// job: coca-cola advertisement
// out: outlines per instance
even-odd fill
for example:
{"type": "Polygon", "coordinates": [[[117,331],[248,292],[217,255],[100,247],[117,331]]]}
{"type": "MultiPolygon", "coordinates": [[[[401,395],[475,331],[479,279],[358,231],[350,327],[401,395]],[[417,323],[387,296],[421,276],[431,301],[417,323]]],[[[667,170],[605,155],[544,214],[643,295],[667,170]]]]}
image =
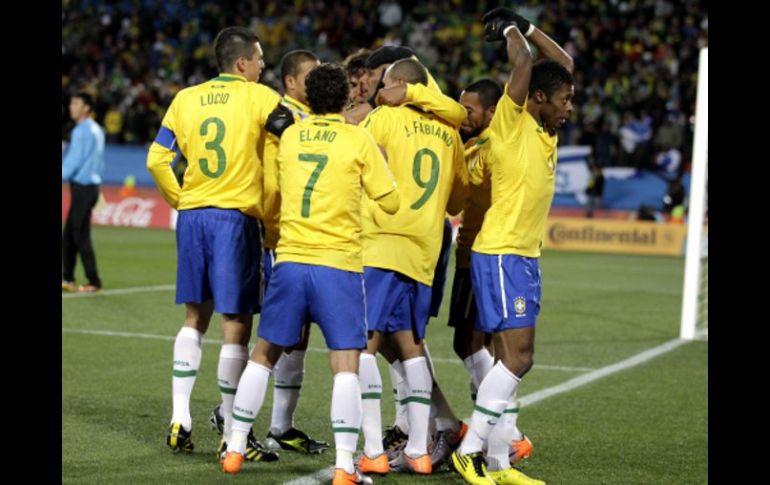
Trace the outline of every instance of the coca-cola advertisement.
{"type": "MultiPolygon", "coordinates": [[[[173,229],[175,224],[175,211],[171,209],[155,188],[138,187],[102,186],[99,201],[93,210],[91,222],[96,225],[160,228],[173,229]]],[[[70,204],[70,196],[69,185],[62,184],[62,223],[66,220],[70,204]]]]}

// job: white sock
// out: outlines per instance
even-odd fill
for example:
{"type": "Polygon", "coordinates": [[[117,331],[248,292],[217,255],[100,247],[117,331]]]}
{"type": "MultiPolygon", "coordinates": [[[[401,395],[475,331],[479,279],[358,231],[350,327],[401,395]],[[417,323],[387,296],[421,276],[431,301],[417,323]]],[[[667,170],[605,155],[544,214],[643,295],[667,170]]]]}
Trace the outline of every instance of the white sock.
{"type": "Polygon", "coordinates": [[[407,412],[407,407],[404,401],[408,396],[408,392],[403,365],[401,361],[397,360],[389,364],[389,370],[393,392],[395,408],[395,417],[394,424],[400,428],[405,434],[409,434],[409,426],[407,412]]]}
{"type": "Polygon", "coordinates": [[[220,351],[217,376],[222,402],[220,409],[224,419],[223,439],[228,442],[231,428],[233,403],[237,389],[238,383],[248,360],[248,350],[246,346],[234,344],[223,344],[220,351]]]}
{"type": "Polygon", "coordinates": [[[460,447],[460,454],[468,454],[481,451],[490,433],[505,409],[520,380],[503,365],[502,361],[498,361],[484,379],[481,384],[468,431],[460,447]]]}
{"type": "Polygon", "coordinates": [[[485,376],[490,371],[494,364],[494,360],[492,356],[486,348],[482,347],[481,349],[465,359],[464,360],[465,367],[469,371],[471,378],[471,398],[475,403],[477,390],[485,376]]]}
{"type": "Polygon", "coordinates": [[[172,383],[173,409],[171,422],[180,422],[186,430],[192,430],[192,420],[189,407],[190,398],[197,376],[202,354],[201,344],[202,334],[196,329],[186,326],[181,328],[175,340],[173,354],[172,383]]]}
{"type": "Polygon", "coordinates": [[[331,408],[331,421],[335,439],[336,457],[336,468],[342,468],[348,473],[354,473],[353,455],[355,451],[362,419],[361,389],[358,375],[348,372],[340,372],[334,375],[331,408]]]}
{"type": "Polygon", "coordinates": [[[299,351],[295,350],[289,354],[283,353],[273,369],[274,385],[274,393],[270,431],[277,435],[283,434],[293,426],[293,416],[297,406],[304,375],[304,367],[305,351],[299,351]]]}
{"type": "Polygon", "coordinates": [[[359,367],[360,386],[362,398],[363,422],[362,427],[364,438],[364,454],[373,459],[384,452],[383,446],[381,408],[382,382],[375,355],[361,352],[359,367]]]}
{"type": "Polygon", "coordinates": [[[407,408],[410,429],[408,442],[405,448],[405,453],[414,458],[427,453],[428,435],[431,394],[433,382],[425,357],[416,357],[403,362],[409,393],[407,408]]]}
{"type": "Polygon", "coordinates": [[[507,405],[502,415],[490,433],[488,438],[487,461],[487,468],[491,471],[498,471],[510,468],[510,461],[509,454],[511,447],[511,440],[513,439],[514,423],[513,416],[515,415],[514,410],[513,399],[507,405]]]}
{"type": "Polygon", "coordinates": [[[232,416],[233,416],[231,433],[227,451],[245,454],[248,434],[257,415],[263,403],[267,390],[271,370],[250,360],[242,374],[238,384],[238,389],[234,400],[232,416]]]}

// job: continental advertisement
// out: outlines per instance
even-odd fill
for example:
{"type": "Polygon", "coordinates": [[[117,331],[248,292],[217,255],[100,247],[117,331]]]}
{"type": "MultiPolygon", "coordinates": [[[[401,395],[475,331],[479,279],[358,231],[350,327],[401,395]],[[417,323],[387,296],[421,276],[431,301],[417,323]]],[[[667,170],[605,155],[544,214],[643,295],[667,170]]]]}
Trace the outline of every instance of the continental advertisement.
{"type": "Polygon", "coordinates": [[[546,249],[615,253],[660,255],[670,255],[675,256],[683,254],[687,226],[680,224],[672,224],[643,221],[627,221],[569,218],[549,218],[547,223],[544,244],[546,249]]]}

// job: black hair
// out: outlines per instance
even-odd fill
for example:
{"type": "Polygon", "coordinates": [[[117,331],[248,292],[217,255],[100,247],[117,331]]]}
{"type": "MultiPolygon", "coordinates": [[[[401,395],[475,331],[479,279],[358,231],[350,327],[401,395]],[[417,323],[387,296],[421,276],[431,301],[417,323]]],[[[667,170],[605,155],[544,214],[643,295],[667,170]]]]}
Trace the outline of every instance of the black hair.
{"type": "Polygon", "coordinates": [[[367,59],[365,67],[368,69],[374,69],[384,64],[389,64],[402,59],[408,58],[414,55],[414,51],[408,47],[402,46],[383,46],[374,51],[367,59]]]}
{"type": "Polygon", "coordinates": [[[214,43],[214,50],[217,64],[219,68],[220,72],[229,72],[239,57],[244,57],[250,59],[254,54],[255,48],[254,44],[259,41],[258,36],[246,28],[240,27],[228,27],[219,32],[214,43]]]}
{"type": "Polygon", "coordinates": [[[360,49],[360,50],[350,55],[342,62],[347,72],[348,76],[361,76],[366,69],[366,61],[371,54],[371,51],[367,49],[360,49]]]}
{"type": "Polygon", "coordinates": [[[484,110],[488,109],[489,107],[497,104],[503,93],[501,85],[495,80],[489,78],[485,78],[473,82],[464,89],[465,92],[473,93],[477,93],[481,105],[484,110]]]}
{"type": "Polygon", "coordinates": [[[308,50],[299,49],[297,50],[293,50],[284,55],[281,61],[280,70],[281,81],[285,89],[285,76],[296,76],[302,63],[307,61],[316,62],[318,61],[318,57],[312,52],[308,50]]]}
{"type": "Polygon", "coordinates": [[[400,80],[413,84],[419,84],[428,85],[428,74],[426,68],[418,61],[414,59],[408,58],[394,62],[389,68],[387,72],[393,79],[400,80]]]}
{"type": "Polygon", "coordinates": [[[549,59],[544,59],[537,62],[533,65],[531,75],[529,87],[529,94],[532,95],[538,90],[543,91],[547,97],[550,97],[565,84],[570,85],[574,85],[574,79],[571,73],[561,64],[556,61],[549,59]]]}
{"type": "Polygon", "coordinates": [[[308,104],[314,114],[340,113],[348,102],[349,90],[348,78],[344,68],[337,64],[327,63],[323,63],[312,69],[306,79],[306,88],[308,104]]]}
{"type": "Polygon", "coordinates": [[[94,101],[93,96],[89,93],[84,91],[80,91],[73,95],[72,98],[77,98],[81,99],[86,106],[88,106],[91,111],[94,111],[94,101]]]}

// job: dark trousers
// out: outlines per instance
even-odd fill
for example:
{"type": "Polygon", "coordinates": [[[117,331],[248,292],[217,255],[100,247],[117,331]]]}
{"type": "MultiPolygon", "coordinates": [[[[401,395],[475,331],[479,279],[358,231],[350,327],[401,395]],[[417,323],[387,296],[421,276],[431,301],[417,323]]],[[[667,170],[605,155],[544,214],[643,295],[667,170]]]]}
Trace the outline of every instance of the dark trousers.
{"type": "Polygon", "coordinates": [[[92,210],[98,201],[99,191],[99,185],[83,185],[72,182],[70,186],[71,196],[71,204],[63,232],[62,241],[63,280],[74,281],[74,274],[77,254],[80,253],[81,258],[89,284],[101,287],[101,281],[98,275],[95,255],[91,239],[90,222],[92,210]]]}

